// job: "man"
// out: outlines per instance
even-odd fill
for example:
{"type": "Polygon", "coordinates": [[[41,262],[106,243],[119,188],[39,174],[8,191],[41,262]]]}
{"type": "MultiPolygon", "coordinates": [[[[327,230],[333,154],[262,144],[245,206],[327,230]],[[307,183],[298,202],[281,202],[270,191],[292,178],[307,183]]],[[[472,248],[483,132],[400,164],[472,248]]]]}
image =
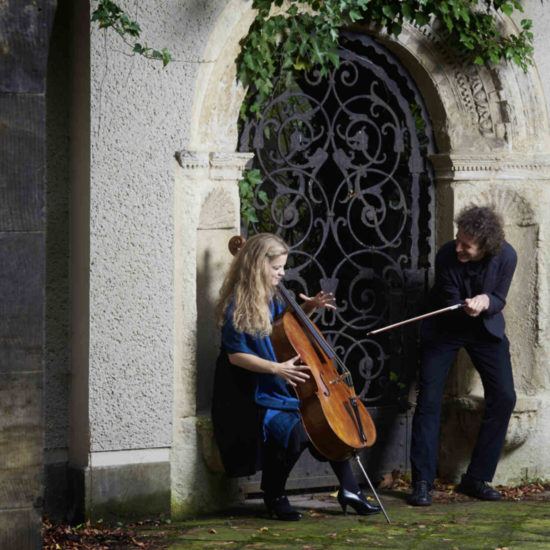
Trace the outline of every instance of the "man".
{"type": "Polygon", "coordinates": [[[468,468],[457,488],[461,492],[482,500],[500,500],[500,494],[486,483],[492,481],[504,442],[509,420],[515,404],[515,395],[508,340],[504,332],[505,324],[502,311],[517,262],[516,251],[504,240],[503,221],[490,207],[469,207],[461,212],[456,221],[458,228],[456,239],[443,245],[436,256],[435,283],[432,293],[433,306],[441,308],[459,303],[465,304],[460,309],[427,319],[422,326],[422,354],[418,401],[413,419],[411,453],[413,491],[408,500],[410,505],[427,506],[431,504],[430,491],[436,474],[441,405],[444,387],[452,362],[460,348],[465,348],[481,378],[484,389],[486,406],[481,426],[468,468]]]}

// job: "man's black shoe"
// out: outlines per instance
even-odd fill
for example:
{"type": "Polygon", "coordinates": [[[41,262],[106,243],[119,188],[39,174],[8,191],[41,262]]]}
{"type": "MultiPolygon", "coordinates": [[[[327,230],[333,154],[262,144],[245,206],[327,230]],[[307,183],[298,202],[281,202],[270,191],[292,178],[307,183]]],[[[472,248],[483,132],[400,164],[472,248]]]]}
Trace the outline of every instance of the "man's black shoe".
{"type": "Polygon", "coordinates": [[[486,484],[486,482],[472,477],[467,474],[463,474],[460,484],[456,487],[456,491],[481,500],[492,501],[496,501],[501,499],[500,493],[486,484]]]}
{"type": "Polygon", "coordinates": [[[431,505],[431,496],[428,494],[431,489],[431,485],[428,481],[422,480],[413,483],[413,490],[411,494],[408,499],[408,503],[413,506],[427,506],[431,505]]]}

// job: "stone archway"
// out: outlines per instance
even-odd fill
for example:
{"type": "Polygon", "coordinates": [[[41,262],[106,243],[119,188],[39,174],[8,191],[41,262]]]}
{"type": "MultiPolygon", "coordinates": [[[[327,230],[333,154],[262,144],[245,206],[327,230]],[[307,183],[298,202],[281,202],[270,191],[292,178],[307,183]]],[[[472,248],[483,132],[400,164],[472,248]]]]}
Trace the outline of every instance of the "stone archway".
{"type": "MultiPolygon", "coordinates": [[[[506,205],[520,205],[527,214],[508,218],[507,233],[511,242],[521,253],[517,273],[510,293],[507,311],[518,395],[518,405],[511,425],[508,446],[513,451],[503,456],[496,481],[511,481],[525,474],[525,467],[541,476],[548,474],[545,457],[550,451],[550,444],[535,436],[550,422],[550,401],[544,395],[550,388],[550,377],[546,372],[550,351],[548,251],[541,245],[550,238],[550,225],[544,216],[550,203],[550,144],[548,124],[541,87],[535,68],[524,73],[517,67],[503,64],[493,68],[474,67],[447,53],[437,29],[406,25],[398,40],[370,28],[358,29],[374,35],[399,57],[415,80],[426,102],[432,121],[439,153],[431,158],[436,174],[436,247],[454,235],[453,217],[465,204],[498,197],[503,208],[514,208],[506,205]],[[523,438],[517,435],[521,426],[534,436],[523,438]],[[528,258],[521,254],[530,247],[528,258]]],[[[212,62],[201,67],[196,89],[190,148],[207,153],[234,152],[237,147],[237,122],[244,91],[236,82],[234,59],[238,52],[238,43],[254,17],[249,5],[237,0],[230,0],[219,18],[204,56],[212,62]]],[[[449,400],[450,422],[458,422],[463,410],[479,416],[478,388],[467,368],[455,377],[451,389],[457,399],[449,400]]],[[[451,476],[456,475],[460,464],[442,453],[441,469],[451,476]]],[[[503,19],[502,23],[511,27],[511,21],[503,19]]],[[[443,451],[448,443],[442,438],[443,451]]]]}

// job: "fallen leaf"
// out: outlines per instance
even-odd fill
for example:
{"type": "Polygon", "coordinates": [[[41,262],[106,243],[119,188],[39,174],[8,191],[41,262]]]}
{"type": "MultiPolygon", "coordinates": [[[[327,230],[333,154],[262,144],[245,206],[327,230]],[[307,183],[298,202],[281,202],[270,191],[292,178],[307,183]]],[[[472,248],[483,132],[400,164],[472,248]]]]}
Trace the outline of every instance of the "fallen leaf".
{"type": "Polygon", "coordinates": [[[388,489],[392,488],[393,484],[393,478],[391,473],[387,473],[383,474],[382,479],[379,483],[378,485],[378,489],[388,489]]]}

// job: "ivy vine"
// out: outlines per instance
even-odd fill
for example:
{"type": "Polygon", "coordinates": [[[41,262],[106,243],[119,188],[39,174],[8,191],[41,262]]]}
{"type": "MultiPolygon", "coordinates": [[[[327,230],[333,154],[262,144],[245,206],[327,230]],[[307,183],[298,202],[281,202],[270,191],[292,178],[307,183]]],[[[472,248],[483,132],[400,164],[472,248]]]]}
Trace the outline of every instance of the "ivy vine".
{"type": "Polygon", "coordinates": [[[104,29],[111,28],[122,38],[125,43],[132,47],[132,51],[149,59],[158,60],[163,61],[163,68],[169,63],[172,58],[171,54],[166,47],[159,51],[130,39],[139,38],[141,33],[141,28],[138,23],[130,19],[126,12],[121,9],[116,3],[110,0],[98,0],[98,5],[92,14],[91,21],[99,23],[99,27],[104,29]]]}
{"type": "MultiPolygon", "coordinates": [[[[532,63],[533,45],[532,20],[521,19],[519,33],[505,34],[497,17],[499,13],[509,16],[524,10],[519,0],[252,0],[252,7],[257,14],[246,35],[240,42],[240,52],[236,58],[237,78],[248,91],[241,108],[242,119],[252,115],[259,117],[270,97],[287,89],[302,73],[317,69],[322,77],[328,76],[330,70],[339,66],[338,42],[341,29],[355,25],[374,25],[397,37],[401,33],[405,21],[422,27],[429,24],[442,25],[444,32],[445,46],[465,57],[467,61],[479,65],[496,64],[504,60],[513,62],[525,71],[532,63]]],[[[113,0],[96,0],[99,4],[92,14],[92,21],[98,22],[100,28],[111,28],[131,47],[133,52],[150,59],[159,60],[166,66],[173,57],[167,49],[157,50],[134,40],[140,38],[141,28],[113,0]]],[[[239,185],[242,204],[241,213],[246,226],[257,221],[254,190],[261,182],[261,173],[257,170],[244,172],[239,185]]],[[[265,204],[268,197],[257,196],[265,204]]]]}
{"type": "Polygon", "coordinates": [[[267,195],[264,191],[257,191],[256,187],[261,184],[262,178],[260,170],[256,169],[251,169],[242,171],[242,177],[238,184],[241,206],[240,211],[243,222],[245,228],[247,228],[253,223],[258,221],[256,206],[255,201],[260,200],[265,204],[269,203],[267,195]]]}
{"type": "Polygon", "coordinates": [[[374,24],[397,37],[401,32],[405,21],[421,26],[434,22],[444,26],[446,45],[479,65],[495,64],[503,60],[512,61],[525,71],[532,62],[532,44],[531,19],[521,19],[521,30],[516,34],[504,34],[496,14],[512,15],[515,11],[524,12],[520,0],[285,0],[253,0],[252,5],[258,12],[246,35],[241,41],[241,50],[236,60],[238,80],[249,90],[241,111],[243,118],[250,114],[258,116],[269,97],[283,89],[302,72],[317,68],[322,76],[327,76],[331,69],[339,66],[338,43],[340,29],[359,24],[374,24]]]}

